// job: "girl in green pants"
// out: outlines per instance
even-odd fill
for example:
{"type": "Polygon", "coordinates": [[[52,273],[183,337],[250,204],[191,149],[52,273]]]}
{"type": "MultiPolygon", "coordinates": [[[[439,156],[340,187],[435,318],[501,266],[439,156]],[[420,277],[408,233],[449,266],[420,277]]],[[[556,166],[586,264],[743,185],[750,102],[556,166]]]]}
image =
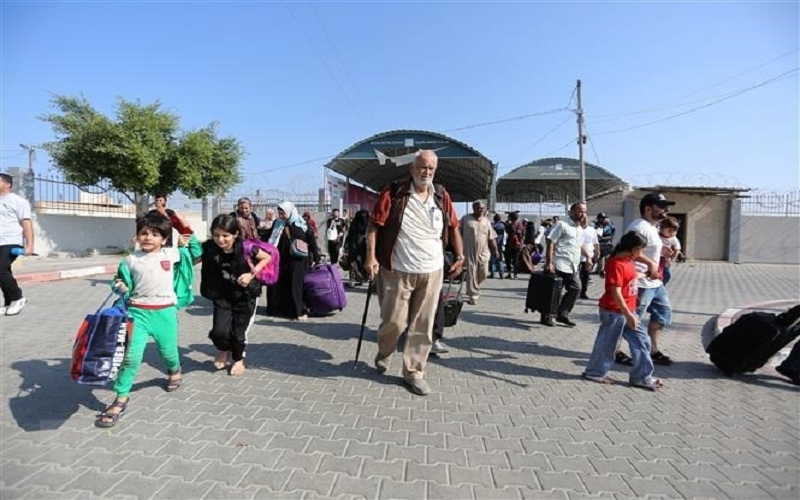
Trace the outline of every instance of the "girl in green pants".
{"type": "Polygon", "coordinates": [[[114,385],[117,399],[98,416],[97,426],[104,428],[113,427],[127,408],[130,391],[142,361],[148,338],[152,337],[166,366],[168,375],[166,389],[169,393],[178,389],[182,382],[178,346],[178,332],[177,309],[193,302],[192,285],[194,260],[201,256],[202,248],[194,235],[181,235],[178,248],[162,247],[172,230],[170,220],[158,214],[144,216],[137,221],[137,233],[136,238],[142,250],[129,254],[120,264],[113,286],[119,293],[124,293],[129,315],[133,322],[133,332],[130,345],[114,385]]]}

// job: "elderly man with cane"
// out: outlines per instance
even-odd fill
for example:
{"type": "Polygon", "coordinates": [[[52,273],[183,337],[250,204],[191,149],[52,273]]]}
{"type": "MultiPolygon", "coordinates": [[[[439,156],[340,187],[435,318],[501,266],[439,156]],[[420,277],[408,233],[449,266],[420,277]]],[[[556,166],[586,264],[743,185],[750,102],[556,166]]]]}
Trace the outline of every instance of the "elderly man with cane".
{"type": "Polygon", "coordinates": [[[417,395],[427,395],[432,392],[424,378],[425,368],[432,342],[431,332],[445,272],[449,275],[461,274],[464,256],[456,213],[449,195],[443,187],[433,183],[438,161],[436,154],[428,149],[417,152],[410,170],[410,178],[400,183],[393,183],[382,191],[372,211],[367,236],[367,255],[364,268],[370,278],[379,277],[376,287],[380,300],[381,322],[378,333],[378,352],[375,359],[376,369],[382,373],[387,371],[401,333],[408,328],[403,358],[402,376],[406,385],[417,395]],[[457,257],[449,269],[444,270],[444,248],[450,246],[457,257]]]}

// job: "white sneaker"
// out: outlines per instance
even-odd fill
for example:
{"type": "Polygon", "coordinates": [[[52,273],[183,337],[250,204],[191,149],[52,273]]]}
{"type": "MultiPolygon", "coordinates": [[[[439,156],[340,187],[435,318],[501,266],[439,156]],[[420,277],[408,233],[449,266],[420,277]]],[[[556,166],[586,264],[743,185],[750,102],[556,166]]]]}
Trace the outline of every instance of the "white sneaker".
{"type": "Polygon", "coordinates": [[[450,351],[449,350],[445,344],[441,341],[440,340],[436,340],[433,344],[430,352],[436,354],[446,353],[450,351]]]}
{"type": "Polygon", "coordinates": [[[19,314],[28,302],[28,299],[24,297],[16,301],[12,301],[10,305],[6,308],[5,315],[10,316],[19,314]]]}
{"type": "Polygon", "coordinates": [[[1,316],[5,315],[8,308],[7,306],[3,306],[1,307],[0,308],[0,316],[1,316]]]}

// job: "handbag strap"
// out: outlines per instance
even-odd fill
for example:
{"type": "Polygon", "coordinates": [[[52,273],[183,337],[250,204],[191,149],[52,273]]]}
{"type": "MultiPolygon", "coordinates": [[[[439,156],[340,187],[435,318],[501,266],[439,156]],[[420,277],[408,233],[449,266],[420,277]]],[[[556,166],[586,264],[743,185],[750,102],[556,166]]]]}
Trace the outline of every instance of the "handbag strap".
{"type": "Polygon", "coordinates": [[[116,293],[113,289],[109,294],[103,301],[96,311],[94,315],[99,315],[100,311],[105,308],[105,307],[108,302],[116,293]]]}

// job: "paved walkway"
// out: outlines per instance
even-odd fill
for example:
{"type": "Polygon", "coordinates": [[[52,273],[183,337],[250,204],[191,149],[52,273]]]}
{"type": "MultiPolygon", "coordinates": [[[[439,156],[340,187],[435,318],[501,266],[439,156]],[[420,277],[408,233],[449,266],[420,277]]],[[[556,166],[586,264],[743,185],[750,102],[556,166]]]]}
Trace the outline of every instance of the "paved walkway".
{"type": "MultiPolygon", "coordinates": [[[[107,292],[107,276],[25,285],[31,303],[21,316],[0,319],[0,499],[103,498],[218,499],[282,498],[455,499],[614,497],[725,498],[799,498],[800,494],[800,392],[768,368],[759,373],[733,379],[723,376],[708,362],[701,345],[701,325],[729,306],[800,297],[800,266],[681,264],[671,288],[677,323],[664,338],[664,350],[679,362],[656,371],[667,383],[658,395],[622,386],[607,387],[579,380],[596,331],[596,304],[580,300],[573,316],[581,324],[576,329],[539,327],[536,316],[522,314],[526,281],[489,281],[479,305],[466,307],[457,326],[447,331],[451,354],[430,364],[428,379],[437,392],[426,398],[414,397],[399,383],[397,358],[389,376],[378,376],[370,365],[375,353],[374,330],[378,322],[376,302],[372,304],[368,324],[371,328],[356,370],[352,363],[365,296],[364,290],[349,292],[350,306],[342,313],[305,324],[259,318],[251,332],[247,375],[237,379],[210,370],[213,350],[206,337],[211,313],[203,299],[181,315],[181,345],[186,383],[177,393],[165,393],[160,363],[151,345],[132,396],[130,409],[116,428],[106,431],[94,428],[95,415],[113,398],[111,391],[75,385],[68,377],[73,335],[84,314],[94,309],[107,292]]],[[[589,294],[599,294],[599,279],[589,294]]]]}

